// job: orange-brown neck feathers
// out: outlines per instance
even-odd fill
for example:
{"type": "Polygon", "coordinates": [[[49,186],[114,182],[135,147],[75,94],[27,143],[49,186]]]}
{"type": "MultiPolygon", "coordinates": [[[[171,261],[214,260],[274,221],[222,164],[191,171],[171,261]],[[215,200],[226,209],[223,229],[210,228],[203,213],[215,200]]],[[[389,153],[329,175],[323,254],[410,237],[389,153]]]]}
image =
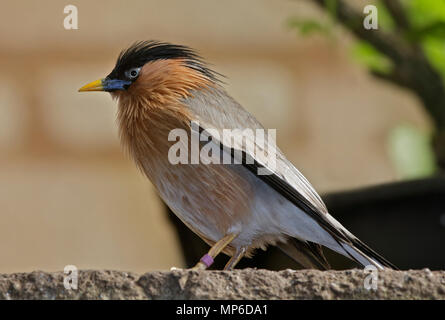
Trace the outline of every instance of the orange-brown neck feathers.
{"type": "Polygon", "coordinates": [[[119,99],[118,118],[120,128],[123,134],[136,135],[135,131],[145,131],[150,129],[159,130],[174,129],[173,125],[178,126],[178,121],[187,123],[191,120],[187,109],[182,102],[184,98],[186,98],[191,95],[193,90],[204,90],[215,85],[213,81],[200,72],[191,68],[182,59],[162,59],[149,62],[144,65],[141,70],[138,78],[126,91],[118,91],[112,95],[119,99]]]}
{"type": "MultiPolygon", "coordinates": [[[[173,129],[179,128],[188,129],[191,118],[187,108],[183,103],[183,99],[192,95],[194,90],[206,90],[216,84],[202,73],[187,66],[182,59],[162,59],[149,62],[143,66],[137,79],[127,90],[113,92],[112,96],[118,99],[118,119],[121,139],[124,145],[137,162],[148,153],[153,160],[158,156],[166,156],[171,142],[168,141],[168,133],[173,129]]],[[[143,164],[138,163],[141,167],[143,164]]]]}
{"type": "Polygon", "coordinates": [[[190,95],[193,90],[205,89],[215,85],[213,81],[200,72],[191,68],[181,59],[167,59],[163,60],[157,60],[146,63],[142,68],[138,79],[125,91],[118,91],[112,95],[119,99],[119,111],[122,116],[135,120],[144,117],[149,117],[150,113],[165,112],[183,112],[180,101],[190,95]]]}

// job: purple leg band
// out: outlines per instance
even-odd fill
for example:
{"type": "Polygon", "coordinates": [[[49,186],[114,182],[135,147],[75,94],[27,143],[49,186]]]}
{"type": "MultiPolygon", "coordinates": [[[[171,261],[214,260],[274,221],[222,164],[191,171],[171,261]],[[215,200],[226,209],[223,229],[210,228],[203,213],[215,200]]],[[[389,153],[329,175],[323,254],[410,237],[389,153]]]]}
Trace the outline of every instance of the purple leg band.
{"type": "Polygon", "coordinates": [[[214,262],[214,260],[210,255],[206,254],[201,258],[201,260],[200,261],[204,263],[207,267],[210,267],[214,262]]]}

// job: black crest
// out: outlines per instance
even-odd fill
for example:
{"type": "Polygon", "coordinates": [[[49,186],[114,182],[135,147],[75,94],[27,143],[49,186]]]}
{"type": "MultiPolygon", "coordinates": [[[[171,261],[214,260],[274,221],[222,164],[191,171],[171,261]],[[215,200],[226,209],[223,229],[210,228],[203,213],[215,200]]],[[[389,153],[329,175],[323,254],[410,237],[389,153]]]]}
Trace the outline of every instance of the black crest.
{"type": "Polygon", "coordinates": [[[118,58],[114,69],[107,77],[111,79],[125,79],[125,71],[134,68],[141,67],[148,62],[157,60],[168,59],[183,59],[188,67],[189,67],[200,72],[212,80],[217,81],[217,77],[221,75],[208,68],[199,55],[194,52],[191,48],[185,46],[155,41],[141,41],[135,43],[127,49],[121,52],[118,58]]]}

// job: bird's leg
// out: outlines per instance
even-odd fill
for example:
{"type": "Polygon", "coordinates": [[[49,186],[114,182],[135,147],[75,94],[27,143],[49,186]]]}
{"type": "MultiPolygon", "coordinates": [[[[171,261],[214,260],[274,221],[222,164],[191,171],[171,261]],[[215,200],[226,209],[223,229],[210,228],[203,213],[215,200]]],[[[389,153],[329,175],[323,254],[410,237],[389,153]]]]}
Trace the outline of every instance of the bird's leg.
{"type": "Polygon", "coordinates": [[[237,250],[233,256],[229,260],[224,268],[224,270],[232,270],[243,257],[246,252],[247,248],[245,247],[241,247],[241,248],[237,250]]]}
{"type": "Polygon", "coordinates": [[[204,270],[208,268],[212,264],[215,257],[228,245],[229,245],[238,234],[228,234],[214,244],[211,248],[192,269],[193,270],[204,270]]]}

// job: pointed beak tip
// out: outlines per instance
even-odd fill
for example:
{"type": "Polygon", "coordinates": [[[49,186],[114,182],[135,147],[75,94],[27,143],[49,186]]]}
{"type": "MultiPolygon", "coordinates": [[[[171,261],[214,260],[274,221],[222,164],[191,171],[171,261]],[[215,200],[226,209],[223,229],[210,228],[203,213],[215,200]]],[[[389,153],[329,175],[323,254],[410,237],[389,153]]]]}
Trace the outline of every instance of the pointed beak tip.
{"type": "Polygon", "coordinates": [[[99,80],[94,81],[85,85],[78,89],[78,92],[98,91],[104,91],[103,83],[103,79],[99,79],[99,80]]]}

